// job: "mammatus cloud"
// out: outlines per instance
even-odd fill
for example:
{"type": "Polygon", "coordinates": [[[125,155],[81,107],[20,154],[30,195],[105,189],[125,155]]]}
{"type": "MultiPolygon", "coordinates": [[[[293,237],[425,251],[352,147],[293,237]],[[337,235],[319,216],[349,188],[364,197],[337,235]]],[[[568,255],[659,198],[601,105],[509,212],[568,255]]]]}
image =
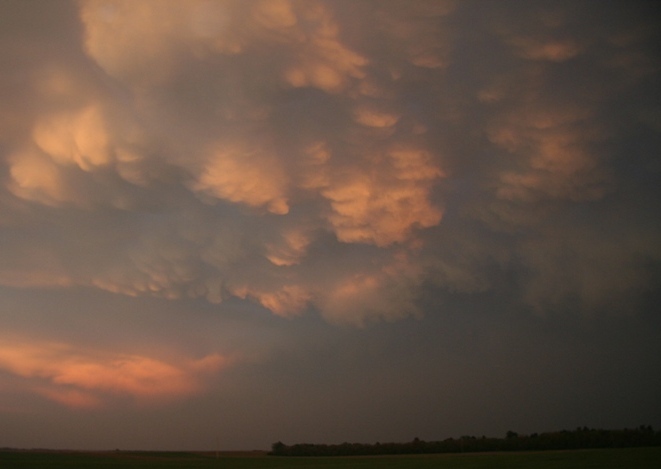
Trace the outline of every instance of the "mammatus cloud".
{"type": "Polygon", "coordinates": [[[583,210],[603,216],[627,187],[626,175],[618,173],[623,143],[647,124],[611,117],[623,104],[618,96],[645,92],[659,72],[651,29],[634,29],[625,21],[615,27],[576,28],[575,18],[589,7],[580,1],[574,11],[557,4],[512,15],[506,7],[468,2],[409,1],[365,2],[288,1],[143,1],[95,0],[74,3],[80,35],[50,35],[59,48],[47,61],[25,59],[22,66],[28,79],[18,90],[32,104],[27,111],[14,102],[15,120],[2,118],[2,213],[0,217],[8,248],[0,252],[0,283],[25,287],[92,287],[127,295],[152,295],[173,299],[202,297],[215,304],[234,296],[252,301],[286,318],[314,308],[331,322],[356,324],[420,314],[416,302],[422,287],[430,284],[445,291],[486,291],[498,283],[497,269],[518,278],[517,299],[537,309],[578,294],[588,304],[606,292],[613,292],[614,279],[603,271],[624,269],[628,274],[617,290],[623,298],[637,285],[653,283],[646,266],[661,259],[651,240],[658,227],[630,227],[638,241],[617,251],[617,237],[595,232],[587,221],[571,214],[583,210]],[[453,24],[460,17],[481,32],[472,38],[453,24]],[[587,239],[598,239],[599,253],[589,249],[587,239]],[[576,259],[576,264],[559,262],[563,256],[576,259]],[[557,233],[575,233],[577,237],[559,238],[557,233]]]}
{"type": "MultiPolygon", "coordinates": [[[[56,103],[33,118],[27,137],[14,143],[8,158],[7,190],[19,201],[74,213],[80,209],[92,218],[102,209],[127,220],[126,231],[114,233],[113,259],[96,253],[84,263],[65,259],[65,249],[56,242],[42,255],[53,258],[50,273],[41,273],[15,256],[5,277],[14,285],[90,285],[130,295],[153,294],[167,297],[204,296],[217,303],[229,295],[253,299],[276,314],[291,316],[311,305],[329,305],[324,314],[346,316],[338,306],[351,298],[344,287],[343,302],[331,300],[321,280],[306,275],[318,261],[307,254],[331,233],[340,250],[344,244],[377,245],[372,265],[389,265],[390,247],[415,241],[417,230],[439,225],[443,208],[430,199],[434,185],[444,177],[441,162],[433,155],[420,124],[399,126],[402,105],[387,84],[369,76],[369,60],[345,42],[331,6],[322,2],[238,2],[140,2],[80,2],[80,16],[84,29],[84,44],[78,44],[90,60],[62,72],[38,88],[46,100],[56,103]],[[77,86],[92,63],[101,67],[112,84],[97,82],[87,88],[77,86]],[[201,92],[209,105],[186,111],[176,95],[201,92]],[[167,191],[183,191],[182,206],[171,205],[167,191]],[[154,214],[155,224],[143,222],[144,209],[154,214]],[[324,113],[326,123],[314,121],[324,113]]],[[[345,269],[329,259],[322,261],[323,277],[335,285],[344,285],[353,278],[370,279],[370,297],[380,305],[378,290],[385,285],[381,266],[345,269]]],[[[397,37],[413,34],[399,21],[397,37]]],[[[108,240],[103,233],[96,233],[99,248],[108,240]]],[[[367,308],[378,316],[381,307],[367,308]]],[[[379,18],[388,22],[386,11],[379,18]]]]}
{"type": "Polygon", "coordinates": [[[228,360],[220,355],[212,354],[196,360],[190,359],[165,360],[137,354],[124,354],[90,349],[86,350],[66,344],[25,340],[3,340],[0,344],[0,370],[23,378],[23,391],[40,395],[66,406],[74,408],[97,408],[105,405],[114,398],[130,397],[138,403],[156,404],[197,394],[204,390],[205,379],[227,365],[228,360]]]}

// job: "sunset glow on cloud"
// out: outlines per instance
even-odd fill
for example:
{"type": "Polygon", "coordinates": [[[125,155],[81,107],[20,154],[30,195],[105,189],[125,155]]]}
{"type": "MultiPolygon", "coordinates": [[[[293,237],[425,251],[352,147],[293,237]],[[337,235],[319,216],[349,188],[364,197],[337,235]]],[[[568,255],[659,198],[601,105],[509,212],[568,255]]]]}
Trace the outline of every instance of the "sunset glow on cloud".
{"type": "Polygon", "coordinates": [[[199,393],[203,387],[201,379],[205,374],[217,372],[228,361],[219,355],[210,355],[198,360],[188,360],[174,364],[145,356],[98,352],[78,349],[66,344],[50,343],[31,343],[22,341],[3,341],[0,345],[0,369],[26,379],[25,392],[35,392],[64,405],[76,408],[100,407],[107,396],[130,396],[139,401],[150,403],[185,397],[199,393]]]}
{"type": "MultiPolygon", "coordinates": [[[[259,269],[248,277],[234,274],[234,264],[224,265],[203,255],[214,236],[192,214],[189,227],[173,221],[174,234],[147,233],[136,227],[131,242],[144,245],[135,253],[127,238],[115,245],[116,253],[84,273],[75,266],[65,270],[70,282],[132,295],[151,294],[172,298],[204,296],[215,302],[229,294],[254,300],[279,315],[297,314],[310,303],[322,308],[313,291],[323,287],[291,269],[284,273],[283,267],[311,263],[306,251],[326,230],[341,243],[371,244],[382,248],[414,240],[419,230],[440,225],[444,206],[431,200],[435,185],[445,177],[443,162],[434,156],[424,124],[401,122],[404,106],[395,93],[396,78],[364,89],[364,84],[381,80],[367,73],[369,61],[340,41],[340,30],[330,9],[322,2],[283,2],[255,2],[248,6],[237,2],[143,3],[133,6],[126,2],[80,2],[80,14],[84,27],[84,53],[134,96],[131,104],[100,83],[74,91],[76,70],[58,73],[39,91],[55,103],[33,122],[30,134],[9,157],[9,189],[15,197],[40,205],[86,209],[105,207],[138,214],[147,206],[168,204],[163,191],[176,186],[193,196],[186,203],[199,205],[199,217],[207,206],[238,210],[239,225],[254,224],[268,231],[253,240],[243,237],[239,253],[224,240],[216,247],[230,250],[245,270],[259,269]],[[289,117],[275,104],[284,90],[317,89],[338,102],[331,107],[336,122],[322,127],[293,108],[289,117]],[[189,66],[200,68],[195,80],[212,79],[212,94],[197,117],[182,118],[178,104],[161,94],[180,86],[189,66]],[[279,59],[276,69],[262,76],[261,61],[236,62],[239,57],[249,57],[266,44],[279,59]],[[252,26],[238,33],[239,47],[222,46],[233,17],[244,18],[252,26]],[[263,211],[285,218],[292,209],[298,214],[273,226],[263,211]],[[127,48],[139,36],[139,47],[127,48]],[[265,258],[274,265],[261,267],[265,258]],[[169,142],[170,148],[156,142],[169,142]]],[[[394,18],[405,38],[414,33],[394,18]]],[[[54,246],[53,257],[60,258],[65,252],[54,246]]],[[[173,213],[191,209],[181,205],[173,213]]],[[[45,276],[35,268],[34,277],[45,276]]]]}
{"type": "MultiPolygon", "coordinates": [[[[237,447],[281,440],[396,440],[447,432],[485,434],[527,425],[542,431],[551,426],[660,423],[646,396],[661,391],[659,378],[649,378],[656,365],[661,254],[659,217],[660,73],[658,11],[646,1],[574,2],[447,0],[57,0],[40,3],[0,0],[0,311],[0,408],[38,413],[50,409],[86,409],[93,415],[142,413],[145,427],[198,412],[200,429],[213,428],[223,411],[237,447]],[[507,413],[513,394],[489,381],[514,383],[529,411],[507,413]],[[614,388],[584,413],[575,410],[602,386],[614,388]],[[548,404],[552,391],[568,410],[555,415],[548,404]],[[335,421],[315,412],[325,397],[335,421]],[[622,367],[606,368],[623,348],[622,367]],[[371,424],[352,423],[341,409],[371,424]],[[638,359],[640,375],[623,364],[638,359]],[[456,401],[456,415],[442,403],[456,401]],[[483,400],[483,389],[496,389],[483,400]]],[[[153,443],[146,444],[177,446],[171,436],[154,437],[153,443]]],[[[34,445],[20,431],[12,445],[34,445]]],[[[70,446],[64,436],[42,444],[70,446]]],[[[22,426],[13,419],[0,434],[22,426]]],[[[82,446],[104,446],[89,439],[82,446]]]]}

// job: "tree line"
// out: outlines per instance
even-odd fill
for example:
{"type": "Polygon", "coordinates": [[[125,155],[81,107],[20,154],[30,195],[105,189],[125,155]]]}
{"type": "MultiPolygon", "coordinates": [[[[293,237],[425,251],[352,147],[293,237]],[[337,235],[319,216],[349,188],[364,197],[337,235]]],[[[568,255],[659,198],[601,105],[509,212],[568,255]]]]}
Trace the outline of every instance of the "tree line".
{"type": "Polygon", "coordinates": [[[509,430],[503,438],[464,436],[437,441],[424,441],[418,438],[406,443],[376,443],[372,444],[356,443],[328,444],[301,444],[287,445],[281,442],[273,443],[270,455],[281,456],[341,456],[446,453],[500,451],[559,450],[597,448],[612,448],[654,446],[661,446],[661,431],[656,431],[650,426],[641,425],[637,428],[631,429],[609,430],[580,427],[572,431],[565,430],[553,432],[537,433],[522,435],[509,430]]]}

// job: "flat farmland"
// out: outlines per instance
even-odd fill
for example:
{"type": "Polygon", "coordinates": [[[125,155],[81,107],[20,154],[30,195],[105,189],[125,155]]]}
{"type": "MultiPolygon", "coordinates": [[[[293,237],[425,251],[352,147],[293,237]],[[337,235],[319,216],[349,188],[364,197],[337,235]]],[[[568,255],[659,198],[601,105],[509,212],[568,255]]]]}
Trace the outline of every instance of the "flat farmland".
{"type": "Polygon", "coordinates": [[[5,469],[66,469],[70,468],[121,469],[175,468],[186,469],[269,469],[273,468],[318,469],[350,468],[361,469],[423,469],[440,468],[454,469],[509,468],[542,469],[595,468],[658,469],[661,465],[661,447],[561,451],[535,452],[483,453],[423,455],[368,456],[354,457],[275,457],[260,453],[221,453],[218,458],[214,453],[190,452],[84,452],[62,451],[0,451],[0,468],[5,469]]]}

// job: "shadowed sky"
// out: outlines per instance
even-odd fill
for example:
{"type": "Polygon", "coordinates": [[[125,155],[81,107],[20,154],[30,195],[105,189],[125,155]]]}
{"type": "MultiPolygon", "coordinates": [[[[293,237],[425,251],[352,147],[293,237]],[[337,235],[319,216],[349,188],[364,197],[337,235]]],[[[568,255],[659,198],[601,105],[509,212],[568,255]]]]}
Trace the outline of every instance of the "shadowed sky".
{"type": "Polygon", "coordinates": [[[266,449],[275,441],[324,443],[429,440],[465,435],[503,436],[508,429],[525,433],[583,426],[613,428],[661,424],[661,158],[661,17],[654,2],[637,1],[207,0],[0,1],[0,446],[100,449],[266,449]]]}

